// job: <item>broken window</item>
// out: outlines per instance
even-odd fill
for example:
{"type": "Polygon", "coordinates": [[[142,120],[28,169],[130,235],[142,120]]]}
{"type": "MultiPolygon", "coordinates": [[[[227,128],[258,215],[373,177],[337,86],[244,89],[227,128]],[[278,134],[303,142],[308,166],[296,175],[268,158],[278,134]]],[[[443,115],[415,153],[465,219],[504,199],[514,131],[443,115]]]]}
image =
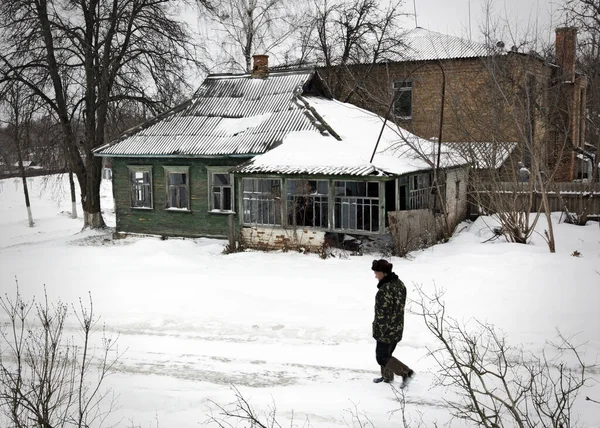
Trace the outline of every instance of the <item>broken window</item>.
{"type": "Polygon", "coordinates": [[[243,188],[243,222],[246,224],[277,225],[281,225],[281,181],[278,179],[263,179],[245,178],[242,180],[243,188]]]}
{"type": "Polygon", "coordinates": [[[141,208],[152,209],[152,171],[150,166],[131,166],[129,167],[131,187],[131,208],[141,208]]]}
{"type": "Polygon", "coordinates": [[[374,232],[379,231],[379,209],[380,205],[379,194],[379,182],[338,181],[334,183],[335,189],[335,199],[334,222],[336,229],[374,232]]]}
{"type": "Polygon", "coordinates": [[[322,180],[287,180],[287,205],[288,225],[297,226],[319,227],[328,228],[328,205],[329,185],[328,181],[322,180]]]}
{"type": "Polygon", "coordinates": [[[189,167],[165,167],[166,183],[166,209],[172,209],[189,210],[190,207],[189,202],[189,167]]]}

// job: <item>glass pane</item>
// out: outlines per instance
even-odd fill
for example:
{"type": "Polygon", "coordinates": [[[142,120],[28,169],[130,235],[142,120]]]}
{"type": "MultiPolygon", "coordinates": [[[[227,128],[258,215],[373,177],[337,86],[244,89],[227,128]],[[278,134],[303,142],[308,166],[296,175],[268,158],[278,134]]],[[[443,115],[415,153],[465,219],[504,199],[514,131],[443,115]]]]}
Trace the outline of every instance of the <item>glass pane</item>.
{"type": "Polygon", "coordinates": [[[255,199],[253,199],[250,206],[250,213],[251,211],[250,219],[251,223],[258,223],[258,201],[255,199]]]}
{"type": "Polygon", "coordinates": [[[224,210],[231,210],[233,209],[232,204],[232,191],[231,187],[225,187],[223,188],[222,189],[222,199],[223,205],[221,209],[224,210]]]}
{"type": "Polygon", "coordinates": [[[375,182],[369,182],[368,185],[368,195],[366,196],[373,197],[378,197],[379,195],[379,183],[375,182]]]}
{"type": "Polygon", "coordinates": [[[149,186],[143,186],[141,189],[141,195],[140,199],[141,203],[141,206],[148,207],[150,206],[150,197],[149,186]]]}
{"type": "Polygon", "coordinates": [[[287,193],[291,195],[297,194],[296,193],[296,189],[298,181],[299,180],[287,180],[287,193]]]}
{"type": "Polygon", "coordinates": [[[243,202],[243,215],[244,223],[251,223],[251,201],[244,199],[243,202]]]}
{"type": "Polygon", "coordinates": [[[412,94],[411,90],[396,91],[397,99],[394,105],[394,112],[396,116],[405,117],[410,117],[411,115],[412,94]]]}
{"type": "Polygon", "coordinates": [[[334,185],[334,195],[339,196],[345,196],[346,194],[346,189],[345,182],[335,182],[334,185]]]}
{"type": "Polygon", "coordinates": [[[218,186],[229,185],[230,183],[230,179],[229,174],[213,174],[213,185],[218,186]]]}
{"type": "Polygon", "coordinates": [[[187,188],[183,186],[182,185],[179,189],[180,193],[180,204],[179,208],[188,208],[188,195],[187,188]]]}
{"type": "Polygon", "coordinates": [[[355,182],[345,182],[346,197],[347,196],[357,196],[357,183],[355,182]]]}
{"type": "Polygon", "coordinates": [[[213,209],[222,209],[221,204],[221,195],[219,191],[219,188],[213,188],[213,209]]]}
{"type": "Polygon", "coordinates": [[[357,196],[367,196],[367,182],[359,182],[357,186],[358,190],[358,192],[357,196]]]}
{"type": "Polygon", "coordinates": [[[378,204],[371,206],[371,214],[372,224],[371,231],[378,231],[379,229],[379,208],[378,204]]]}
{"type": "Polygon", "coordinates": [[[186,184],[186,174],[184,173],[169,173],[169,185],[177,185],[186,184]]]}
{"type": "Polygon", "coordinates": [[[243,191],[246,192],[252,192],[254,188],[254,180],[252,179],[245,178],[241,181],[243,181],[243,191]]]}
{"type": "Polygon", "coordinates": [[[328,191],[329,183],[326,181],[318,181],[317,183],[317,187],[318,193],[324,195],[328,195],[329,189],[328,191]]]}
{"type": "Polygon", "coordinates": [[[167,204],[168,202],[168,207],[177,207],[177,194],[176,187],[170,187],[169,190],[168,199],[167,204]]]}

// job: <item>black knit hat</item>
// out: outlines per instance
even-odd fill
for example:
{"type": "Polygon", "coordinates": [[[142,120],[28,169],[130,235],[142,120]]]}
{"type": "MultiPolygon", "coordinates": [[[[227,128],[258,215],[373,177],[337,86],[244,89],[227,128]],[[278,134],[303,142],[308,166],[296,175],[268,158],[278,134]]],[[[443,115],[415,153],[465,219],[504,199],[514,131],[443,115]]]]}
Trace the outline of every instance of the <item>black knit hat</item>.
{"type": "Polygon", "coordinates": [[[372,270],[377,272],[381,272],[387,274],[391,273],[393,268],[393,264],[390,263],[384,259],[379,259],[381,260],[373,260],[372,265],[372,270]]]}

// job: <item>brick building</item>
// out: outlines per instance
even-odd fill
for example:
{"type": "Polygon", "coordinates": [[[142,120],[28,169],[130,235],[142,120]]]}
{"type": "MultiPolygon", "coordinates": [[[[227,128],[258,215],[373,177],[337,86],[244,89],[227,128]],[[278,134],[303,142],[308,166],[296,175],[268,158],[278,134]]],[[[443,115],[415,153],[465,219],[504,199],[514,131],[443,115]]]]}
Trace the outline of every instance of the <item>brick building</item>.
{"type": "Polygon", "coordinates": [[[555,180],[568,181],[586,177],[588,160],[592,154],[586,152],[583,139],[585,102],[587,81],[575,70],[576,28],[560,28],[556,30],[556,64],[548,62],[534,52],[523,53],[514,48],[506,49],[502,41],[492,48],[482,44],[416,27],[406,35],[406,54],[397,61],[375,64],[354,65],[343,69],[322,69],[321,73],[337,98],[370,110],[395,121],[398,125],[423,138],[454,142],[518,143],[518,148],[504,168],[515,172],[519,161],[529,167],[539,159],[541,171],[555,174],[555,180]]]}

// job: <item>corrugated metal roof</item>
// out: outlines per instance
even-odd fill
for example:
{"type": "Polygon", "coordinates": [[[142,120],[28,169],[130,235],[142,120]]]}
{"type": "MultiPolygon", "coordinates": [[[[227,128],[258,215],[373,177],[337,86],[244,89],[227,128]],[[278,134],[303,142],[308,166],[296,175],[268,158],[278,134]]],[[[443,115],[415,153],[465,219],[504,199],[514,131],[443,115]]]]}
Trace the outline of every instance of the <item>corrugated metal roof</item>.
{"type": "Polygon", "coordinates": [[[458,37],[448,35],[418,27],[408,32],[405,36],[404,41],[407,46],[405,53],[396,60],[401,61],[413,61],[436,60],[470,58],[489,56],[492,52],[486,45],[458,37]]]}
{"type": "Polygon", "coordinates": [[[163,117],[124,134],[119,139],[95,150],[99,155],[114,156],[204,156],[260,154],[279,144],[289,132],[315,129],[302,108],[295,103],[294,91],[304,87],[314,75],[311,71],[287,73],[272,73],[267,78],[257,79],[247,75],[215,75],[207,77],[190,102],[163,117]]]}
{"type": "Polygon", "coordinates": [[[371,164],[367,164],[360,166],[347,167],[341,166],[334,167],[330,166],[288,166],[260,165],[250,164],[238,167],[232,170],[232,172],[246,174],[254,173],[292,175],[300,174],[313,175],[338,175],[367,176],[378,175],[383,176],[388,174],[383,171],[376,168],[371,164]]]}

